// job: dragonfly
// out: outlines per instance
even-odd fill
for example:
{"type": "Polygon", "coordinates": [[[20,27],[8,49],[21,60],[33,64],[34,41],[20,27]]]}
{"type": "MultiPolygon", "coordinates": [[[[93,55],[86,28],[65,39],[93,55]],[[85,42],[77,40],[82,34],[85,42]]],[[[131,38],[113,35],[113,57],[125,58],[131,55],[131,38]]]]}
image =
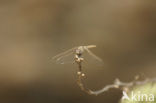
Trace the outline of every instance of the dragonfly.
{"type": "Polygon", "coordinates": [[[55,61],[57,62],[55,63],[62,64],[71,63],[75,63],[75,62],[79,63],[83,61],[87,61],[86,59],[84,58],[90,57],[92,57],[88,59],[88,61],[90,60],[96,61],[97,62],[101,64],[103,64],[103,60],[97,56],[92,52],[88,49],[94,48],[97,46],[95,45],[89,45],[87,46],[78,46],[68,50],[53,57],[52,59],[55,61]],[[87,55],[87,57],[84,56],[87,55]]]}

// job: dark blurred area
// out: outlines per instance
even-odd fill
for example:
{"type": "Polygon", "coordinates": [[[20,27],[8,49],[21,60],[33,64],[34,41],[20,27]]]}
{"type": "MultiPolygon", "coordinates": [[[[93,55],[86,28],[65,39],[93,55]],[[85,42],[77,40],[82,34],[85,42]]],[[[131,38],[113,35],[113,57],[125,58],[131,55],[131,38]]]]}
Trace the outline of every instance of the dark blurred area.
{"type": "Polygon", "coordinates": [[[156,67],[156,0],[85,0],[15,0],[11,1],[7,0],[0,0],[0,79],[0,103],[105,103],[117,103],[120,99],[122,93],[118,90],[111,90],[98,96],[92,96],[87,94],[80,90],[76,83],[76,74],[77,66],[72,64],[58,65],[52,62],[51,58],[57,54],[76,46],[93,44],[98,46],[92,50],[94,53],[104,60],[104,68],[92,68],[91,64],[87,66],[84,70],[87,76],[85,83],[88,87],[94,90],[100,89],[104,86],[113,82],[115,78],[119,78],[120,80],[125,82],[133,80],[135,75],[142,75],[145,77],[155,77],[156,67]]]}

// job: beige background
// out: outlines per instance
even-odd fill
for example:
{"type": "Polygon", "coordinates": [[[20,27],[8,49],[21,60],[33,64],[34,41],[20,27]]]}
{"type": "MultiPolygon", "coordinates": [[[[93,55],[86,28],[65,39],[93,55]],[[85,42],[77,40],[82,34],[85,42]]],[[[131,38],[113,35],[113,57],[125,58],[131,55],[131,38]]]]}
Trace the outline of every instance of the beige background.
{"type": "Polygon", "coordinates": [[[87,76],[85,82],[88,87],[94,90],[102,88],[104,85],[111,84],[115,78],[119,78],[123,81],[129,81],[133,80],[134,76],[139,74],[145,77],[155,77],[156,57],[156,5],[155,0],[87,0],[31,0],[15,0],[11,1],[7,0],[0,0],[0,102],[3,103],[105,103],[117,103],[121,96],[121,91],[117,90],[111,90],[98,96],[91,96],[86,94],[80,90],[76,83],[76,72],[77,68],[76,65],[67,64],[65,65],[58,65],[51,61],[51,56],[52,57],[59,53],[69,49],[75,46],[93,44],[97,45],[97,49],[92,49],[93,52],[104,60],[105,65],[101,68],[94,67],[92,64],[87,65],[84,69],[87,76]]]}

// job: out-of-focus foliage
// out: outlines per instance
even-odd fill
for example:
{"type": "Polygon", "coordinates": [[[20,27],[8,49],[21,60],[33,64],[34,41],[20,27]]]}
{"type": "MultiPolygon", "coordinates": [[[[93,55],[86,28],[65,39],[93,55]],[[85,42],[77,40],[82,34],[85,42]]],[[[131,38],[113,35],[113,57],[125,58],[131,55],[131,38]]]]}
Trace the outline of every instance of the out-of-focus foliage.
{"type": "Polygon", "coordinates": [[[127,100],[128,99],[121,100],[121,103],[156,103],[156,83],[148,83],[146,84],[141,86],[137,86],[133,87],[134,88],[130,90],[128,94],[129,97],[132,98],[132,94],[131,96],[132,90],[134,94],[133,96],[136,95],[135,98],[136,96],[137,101],[127,100]],[[154,97],[154,101],[149,101],[149,98],[151,98],[151,93],[154,97]],[[144,94],[147,95],[147,100],[146,102],[146,97],[144,96],[143,97],[144,100],[142,102],[142,94],[143,96],[144,94]],[[139,96],[140,100],[138,98],[139,96]]]}

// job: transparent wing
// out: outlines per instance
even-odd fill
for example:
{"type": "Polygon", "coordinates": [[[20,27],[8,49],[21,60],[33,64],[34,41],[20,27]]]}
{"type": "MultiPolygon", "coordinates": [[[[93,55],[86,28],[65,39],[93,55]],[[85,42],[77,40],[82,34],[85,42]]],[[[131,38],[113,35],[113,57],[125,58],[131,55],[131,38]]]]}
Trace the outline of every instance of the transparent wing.
{"type": "Polygon", "coordinates": [[[55,56],[52,58],[57,64],[61,64],[72,63],[74,62],[74,53],[77,48],[78,47],[74,47],[74,48],[68,50],[55,56]]]}
{"type": "Polygon", "coordinates": [[[89,46],[84,46],[89,49],[90,48],[95,48],[97,46],[95,45],[87,45],[89,46]]]}
{"type": "Polygon", "coordinates": [[[85,51],[83,55],[85,64],[91,65],[94,66],[99,66],[97,67],[102,66],[104,65],[104,64],[103,60],[97,56],[87,48],[85,48],[85,51]]]}
{"type": "Polygon", "coordinates": [[[90,51],[88,48],[85,48],[86,51],[94,58],[98,61],[101,62],[103,62],[103,60],[90,51]]]}

